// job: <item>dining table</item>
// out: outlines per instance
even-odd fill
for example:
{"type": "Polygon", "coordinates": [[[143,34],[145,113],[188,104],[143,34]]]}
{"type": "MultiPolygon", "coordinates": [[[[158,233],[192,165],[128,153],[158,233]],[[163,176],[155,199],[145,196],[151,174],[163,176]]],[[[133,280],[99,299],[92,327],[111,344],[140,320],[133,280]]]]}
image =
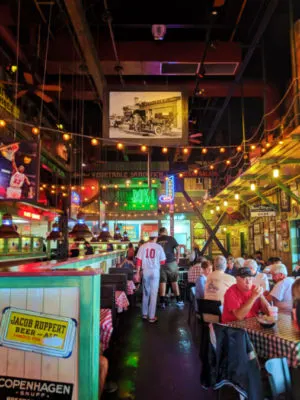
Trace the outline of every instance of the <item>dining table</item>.
{"type": "Polygon", "coordinates": [[[229,326],[246,330],[253,344],[258,356],[264,359],[277,358],[281,358],[286,357],[290,367],[297,368],[300,364],[300,331],[296,323],[292,318],[291,313],[286,313],[280,312],[278,315],[278,319],[274,327],[266,328],[259,323],[256,317],[243,320],[244,321],[234,321],[226,324],[229,326]]]}
{"type": "Polygon", "coordinates": [[[102,352],[106,350],[109,346],[109,344],[113,331],[113,326],[112,313],[111,309],[108,309],[104,308],[100,310],[100,343],[102,352]]]}

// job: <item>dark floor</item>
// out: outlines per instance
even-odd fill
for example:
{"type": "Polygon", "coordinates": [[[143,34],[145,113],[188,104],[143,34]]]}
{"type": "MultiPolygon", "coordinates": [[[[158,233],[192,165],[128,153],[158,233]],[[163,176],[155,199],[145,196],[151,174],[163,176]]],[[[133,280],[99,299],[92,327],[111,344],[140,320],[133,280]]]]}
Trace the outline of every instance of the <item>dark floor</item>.
{"type": "MultiPolygon", "coordinates": [[[[199,379],[200,369],[200,363],[197,349],[192,338],[189,325],[187,323],[187,306],[183,309],[178,309],[175,305],[171,305],[165,310],[159,310],[158,315],[159,319],[158,323],[152,325],[141,320],[139,308],[126,312],[122,317],[116,340],[110,347],[114,349],[110,365],[110,378],[117,382],[119,389],[117,393],[111,394],[105,393],[102,398],[114,400],[119,399],[152,400],[157,399],[180,400],[186,399],[190,400],[215,399],[215,394],[202,389],[199,379]]],[[[232,399],[237,398],[233,395],[232,399]]]]}

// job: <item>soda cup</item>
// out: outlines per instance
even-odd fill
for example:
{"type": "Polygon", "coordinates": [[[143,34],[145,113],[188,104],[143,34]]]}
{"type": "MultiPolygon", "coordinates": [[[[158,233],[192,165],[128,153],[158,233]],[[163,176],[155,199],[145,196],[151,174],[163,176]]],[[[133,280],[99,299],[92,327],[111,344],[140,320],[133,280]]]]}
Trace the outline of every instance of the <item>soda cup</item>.
{"type": "Polygon", "coordinates": [[[275,319],[273,320],[278,320],[278,307],[274,306],[270,306],[269,308],[270,316],[271,316],[275,319]]]}

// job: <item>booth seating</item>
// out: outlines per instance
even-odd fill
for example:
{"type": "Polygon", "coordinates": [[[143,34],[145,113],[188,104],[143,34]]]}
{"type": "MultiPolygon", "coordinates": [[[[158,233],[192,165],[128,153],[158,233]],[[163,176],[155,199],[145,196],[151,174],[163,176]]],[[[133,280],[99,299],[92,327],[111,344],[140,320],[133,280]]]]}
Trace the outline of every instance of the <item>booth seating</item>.
{"type": "Polygon", "coordinates": [[[126,295],[127,291],[127,275],[122,273],[117,274],[113,273],[114,274],[105,274],[101,275],[101,282],[104,284],[111,284],[115,285],[116,292],[117,291],[121,291],[125,292],[126,295]]]}
{"type": "Polygon", "coordinates": [[[113,326],[114,327],[116,327],[116,321],[117,323],[116,315],[117,317],[115,299],[116,286],[113,284],[105,284],[102,280],[101,285],[101,296],[100,305],[101,309],[110,309],[112,314],[113,326]]]}
{"type": "Polygon", "coordinates": [[[134,273],[127,268],[109,268],[109,274],[125,274],[127,278],[127,281],[133,280],[133,277],[134,273]]]}
{"type": "Polygon", "coordinates": [[[109,270],[109,274],[117,274],[117,275],[121,274],[125,274],[127,278],[127,288],[126,293],[129,301],[132,306],[136,304],[135,286],[134,285],[133,281],[134,277],[134,272],[127,268],[110,268],[109,270]]]}

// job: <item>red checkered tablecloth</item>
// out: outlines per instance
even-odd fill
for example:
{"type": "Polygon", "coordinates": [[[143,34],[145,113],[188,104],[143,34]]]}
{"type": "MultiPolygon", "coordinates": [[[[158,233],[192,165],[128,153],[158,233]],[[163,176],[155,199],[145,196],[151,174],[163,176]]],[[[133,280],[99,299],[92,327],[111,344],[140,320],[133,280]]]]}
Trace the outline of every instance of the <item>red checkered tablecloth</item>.
{"type": "Polygon", "coordinates": [[[113,331],[113,329],[112,314],[111,309],[101,309],[100,312],[100,341],[102,348],[103,352],[104,351],[108,348],[110,339],[113,331]]]}
{"type": "Polygon", "coordinates": [[[135,290],[136,290],[136,288],[134,283],[131,279],[130,281],[127,281],[127,294],[129,295],[133,295],[135,290]]]}
{"type": "Polygon", "coordinates": [[[236,321],[226,324],[233,327],[245,329],[249,335],[258,355],[259,356],[266,359],[273,358],[281,358],[286,357],[290,366],[295,368],[300,365],[300,333],[296,328],[290,314],[279,313],[276,325],[272,328],[263,328],[255,318],[252,318],[241,321],[236,321]]]}
{"type": "Polygon", "coordinates": [[[125,310],[129,307],[129,302],[127,298],[126,293],[123,291],[116,291],[115,294],[115,302],[119,313],[125,310]]]}
{"type": "Polygon", "coordinates": [[[201,265],[199,263],[197,266],[197,264],[193,266],[188,270],[188,282],[191,283],[195,283],[197,279],[202,273],[201,265]]]}

